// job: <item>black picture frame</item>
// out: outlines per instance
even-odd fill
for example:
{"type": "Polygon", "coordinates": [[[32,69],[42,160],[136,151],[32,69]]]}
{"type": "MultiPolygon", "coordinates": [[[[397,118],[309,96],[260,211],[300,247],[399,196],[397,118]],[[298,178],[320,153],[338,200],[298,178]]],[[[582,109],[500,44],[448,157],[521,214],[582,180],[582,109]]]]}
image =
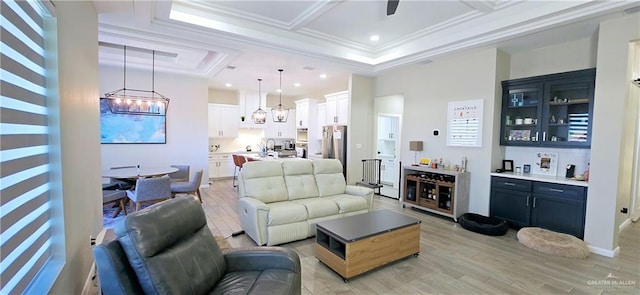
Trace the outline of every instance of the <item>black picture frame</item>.
{"type": "Polygon", "coordinates": [[[503,160],[502,165],[502,171],[505,172],[513,172],[514,167],[513,160],[503,160]]]}

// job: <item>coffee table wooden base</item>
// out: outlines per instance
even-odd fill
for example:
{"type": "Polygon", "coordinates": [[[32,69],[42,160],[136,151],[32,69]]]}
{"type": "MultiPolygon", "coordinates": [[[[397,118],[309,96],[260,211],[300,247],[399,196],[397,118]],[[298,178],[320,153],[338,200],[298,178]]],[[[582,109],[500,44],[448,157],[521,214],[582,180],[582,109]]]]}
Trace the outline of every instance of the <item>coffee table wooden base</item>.
{"type": "Polygon", "coordinates": [[[372,236],[364,239],[349,243],[342,243],[329,234],[318,229],[316,241],[316,258],[341,276],[346,282],[353,277],[378,267],[411,255],[417,256],[419,254],[420,234],[420,224],[415,224],[409,226],[372,236]]]}

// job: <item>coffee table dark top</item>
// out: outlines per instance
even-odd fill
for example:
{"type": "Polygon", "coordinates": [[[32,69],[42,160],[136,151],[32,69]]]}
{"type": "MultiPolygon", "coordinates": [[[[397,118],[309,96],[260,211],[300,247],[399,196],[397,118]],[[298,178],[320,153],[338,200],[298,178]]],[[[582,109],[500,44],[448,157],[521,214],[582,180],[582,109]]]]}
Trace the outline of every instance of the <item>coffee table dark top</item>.
{"type": "Polygon", "coordinates": [[[368,213],[350,216],[317,223],[318,228],[331,235],[342,242],[349,243],[382,233],[408,226],[421,223],[421,221],[417,219],[385,209],[381,210],[372,211],[368,213]]]}

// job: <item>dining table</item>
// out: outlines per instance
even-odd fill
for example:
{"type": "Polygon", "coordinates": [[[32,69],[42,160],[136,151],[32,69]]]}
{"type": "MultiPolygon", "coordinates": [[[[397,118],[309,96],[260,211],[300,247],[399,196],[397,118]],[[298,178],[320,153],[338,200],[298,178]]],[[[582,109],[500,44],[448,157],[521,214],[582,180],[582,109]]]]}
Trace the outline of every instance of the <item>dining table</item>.
{"type": "MultiPolygon", "coordinates": [[[[156,177],[161,176],[178,171],[178,168],[173,167],[169,166],[126,166],[128,167],[116,168],[112,168],[108,170],[103,170],[101,174],[103,178],[108,178],[117,179],[128,183],[135,186],[136,179],[141,178],[156,177]]],[[[112,219],[120,213],[121,209],[119,206],[113,214],[112,219]]],[[[128,197],[125,201],[125,206],[128,201],[128,197]]]]}
{"type": "Polygon", "coordinates": [[[131,167],[112,169],[102,171],[102,177],[107,178],[124,179],[122,180],[131,179],[143,178],[152,177],[156,177],[179,171],[176,167],[166,166],[140,166],[139,168],[135,167],[131,167]]]}

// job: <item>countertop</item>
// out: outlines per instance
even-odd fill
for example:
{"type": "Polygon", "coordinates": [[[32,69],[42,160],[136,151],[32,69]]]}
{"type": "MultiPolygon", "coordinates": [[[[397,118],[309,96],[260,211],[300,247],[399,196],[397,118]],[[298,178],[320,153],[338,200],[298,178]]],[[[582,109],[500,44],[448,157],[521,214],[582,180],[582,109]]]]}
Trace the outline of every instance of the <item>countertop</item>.
{"type": "Polygon", "coordinates": [[[588,187],[588,182],[567,178],[563,176],[552,176],[536,174],[524,173],[506,172],[501,173],[491,173],[491,176],[497,176],[501,177],[527,180],[563,184],[572,185],[577,186],[588,187]]]}

